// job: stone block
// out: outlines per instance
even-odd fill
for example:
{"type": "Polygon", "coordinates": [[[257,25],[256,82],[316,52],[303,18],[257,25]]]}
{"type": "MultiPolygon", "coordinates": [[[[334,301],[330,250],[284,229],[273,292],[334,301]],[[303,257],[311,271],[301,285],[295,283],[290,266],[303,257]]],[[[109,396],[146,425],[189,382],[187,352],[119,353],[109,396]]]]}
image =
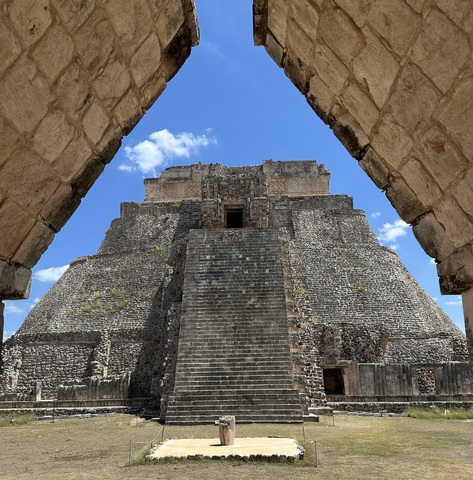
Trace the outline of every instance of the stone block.
{"type": "Polygon", "coordinates": [[[418,138],[429,122],[433,113],[440,101],[441,96],[438,90],[432,82],[414,64],[408,63],[404,67],[389,101],[390,110],[398,122],[408,130],[413,138],[418,138]]]}
{"type": "Polygon", "coordinates": [[[162,46],[164,47],[170,44],[173,39],[177,34],[183,25],[185,20],[183,8],[181,2],[177,2],[173,0],[167,0],[164,5],[160,6],[156,23],[155,21],[156,31],[158,33],[162,46]]]}
{"type": "Polygon", "coordinates": [[[58,189],[45,205],[41,211],[40,214],[46,224],[50,226],[51,230],[56,233],[61,229],[80,204],[81,200],[80,196],[72,189],[70,185],[61,185],[58,189]]]}
{"type": "Polygon", "coordinates": [[[0,298],[13,300],[18,299],[25,299],[29,297],[31,281],[31,270],[22,266],[13,264],[1,259],[0,260],[0,298]]]}
{"type": "Polygon", "coordinates": [[[311,77],[309,85],[309,90],[307,96],[307,100],[310,105],[317,114],[326,124],[330,123],[330,112],[335,99],[335,98],[330,88],[316,75],[311,77]]]}
{"type": "Polygon", "coordinates": [[[1,131],[0,140],[0,168],[4,162],[5,163],[13,151],[16,145],[18,139],[15,131],[4,118],[0,114],[0,133],[1,131]]]}
{"type": "Polygon", "coordinates": [[[426,0],[406,0],[409,6],[414,9],[417,13],[422,13],[426,0]]]}
{"type": "Polygon", "coordinates": [[[312,39],[300,28],[299,28],[298,24],[289,19],[287,27],[287,43],[298,58],[306,65],[310,67],[313,62],[314,49],[314,45],[312,39]]]}
{"type": "Polygon", "coordinates": [[[473,34],[473,10],[470,0],[435,0],[438,7],[442,9],[444,13],[469,35],[473,34]]]}
{"type": "MultiPolygon", "coordinates": [[[[10,199],[7,198],[0,206],[0,255],[4,258],[11,258],[17,249],[19,244],[26,236],[33,226],[35,222],[34,218],[21,206],[10,199]],[[15,232],[14,236],[10,233],[15,232]]],[[[0,261],[0,267],[2,265],[0,261]]]]}
{"type": "Polygon", "coordinates": [[[389,183],[390,177],[390,172],[388,168],[375,152],[374,152],[372,148],[369,148],[363,157],[359,162],[359,166],[365,171],[378,188],[385,190],[389,183]]]}
{"type": "Polygon", "coordinates": [[[333,92],[338,95],[344,87],[349,75],[349,71],[337,56],[322,42],[317,42],[314,51],[314,59],[313,66],[321,79],[328,85],[333,92]]]}
{"type": "Polygon", "coordinates": [[[365,45],[365,40],[363,35],[350,18],[341,10],[337,8],[332,8],[326,7],[321,15],[319,25],[319,35],[324,40],[327,45],[340,59],[349,68],[353,60],[359,53],[365,45]]]}
{"type": "Polygon", "coordinates": [[[461,249],[453,253],[437,265],[437,270],[440,280],[440,289],[442,294],[460,294],[473,286],[473,253],[470,246],[461,249]]]}
{"type": "Polygon", "coordinates": [[[32,268],[37,263],[41,256],[51,243],[54,237],[54,232],[46,225],[41,221],[37,221],[32,228],[23,242],[12,258],[13,261],[28,268],[32,268]]]}
{"type": "Polygon", "coordinates": [[[101,158],[97,157],[88,161],[75,177],[71,183],[72,188],[76,191],[79,196],[83,198],[95,181],[103,171],[105,166],[101,158]]]}
{"type": "Polygon", "coordinates": [[[366,21],[367,15],[371,6],[376,0],[335,0],[335,3],[347,13],[360,28],[364,26],[366,21]]]}
{"type": "Polygon", "coordinates": [[[296,53],[289,47],[284,55],[283,64],[284,71],[286,75],[299,90],[304,96],[307,92],[309,87],[310,69],[307,65],[303,64],[296,53]]]}
{"type": "Polygon", "coordinates": [[[140,0],[117,0],[112,3],[108,1],[105,5],[106,10],[116,35],[120,42],[121,48],[126,56],[130,56],[148,36],[150,32],[152,17],[147,3],[140,0]]]}
{"type": "Polygon", "coordinates": [[[433,8],[424,22],[422,30],[414,45],[411,54],[411,58],[432,80],[443,93],[447,92],[458,75],[466,61],[471,54],[468,36],[463,32],[442,13],[433,8]]]}
{"type": "Polygon", "coordinates": [[[142,44],[132,58],[130,62],[130,68],[135,82],[138,87],[142,87],[144,83],[150,79],[159,69],[161,58],[161,50],[158,37],[153,32],[142,44]]]}
{"type": "Polygon", "coordinates": [[[101,140],[104,133],[110,122],[107,114],[99,102],[96,100],[92,102],[92,103],[87,111],[84,116],[82,122],[85,133],[94,146],[101,140]]]}
{"type": "Polygon", "coordinates": [[[366,45],[360,53],[354,60],[353,65],[353,71],[358,82],[362,85],[366,84],[368,91],[378,108],[382,108],[388,96],[400,68],[398,62],[389,51],[373,33],[369,28],[362,31],[366,38],[366,45]]]}
{"type": "Polygon", "coordinates": [[[473,158],[473,137],[471,134],[471,125],[473,125],[473,74],[470,73],[461,77],[456,83],[453,90],[434,115],[445,127],[452,135],[453,139],[457,141],[466,158],[473,158]]]}
{"type": "Polygon", "coordinates": [[[390,184],[386,189],[386,195],[389,200],[398,213],[401,218],[408,223],[412,223],[419,217],[427,211],[419,200],[417,196],[402,178],[398,177],[394,177],[390,184]]]}
{"type": "Polygon", "coordinates": [[[415,157],[411,157],[403,166],[399,172],[409,186],[416,194],[421,203],[427,208],[432,206],[442,195],[442,192],[436,182],[422,164],[415,157]]]}
{"type": "Polygon", "coordinates": [[[56,86],[56,93],[66,111],[74,120],[78,120],[86,110],[93,98],[93,93],[88,85],[86,76],[77,63],[72,63],[70,66],[59,79],[56,86]]]}
{"type": "Polygon", "coordinates": [[[93,84],[93,85],[98,96],[107,110],[113,108],[130,86],[131,79],[126,64],[122,61],[113,56],[103,71],[96,79],[93,84]]]}
{"type": "Polygon", "coordinates": [[[381,156],[387,165],[392,168],[397,169],[405,158],[410,154],[414,143],[408,132],[400,125],[396,122],[393,116],[389,114],[385,114],[371,143],[377,154],[381,156]]]}
{"type": "Polygon", "coordinates": [[[462,179],[458,181],[452,189],[451,193],[462,209],[469,215],[473,217],[473,169],[471,166],[466,174],[462,179]]]}
{"type": "Polygon", "coordinates": [[[166,80],[163,75],[156,75],[141,88],[141,106],[144,111],[148,110],[154,103],[159,96],[160,96],[167,86],[166,80]]]}
{"type": "Polygon", "coordinates": [[[32,53],[33,58],[44,74],[47,77],[53,82],[62,70],[68,65],[72,58],[74,51],[74,44],[72,39],[61,25],[52,25],[38,43],[32,53]]]}
{"type": "Polygon", "coordinates": [[[59,180],[52,169],[33,151],[23,146],[16,149],[12,155],[12,159],[3,166],[0,172],[0,187],[9,193],[10,198],[28,210],[32,215],[37,214],[51,194],[59,187],[59,180]],[[21,175],[18,175],[18,165],[21,165],[21,175]]]}
{"type": "Polygon", "coordinates": [[[50,91],[45,79],[39,74],[34,64],[24,54],[10,69],[0,81],[0,110],[7,119],[22,133],[29,132],[33,130],[42,118],[47,114],[50,97],[50,91]]]}
{"type": "Polygon", "coordinates": [[[43,158],[50,162],[54,161],[63,151],[71,140],[74,133],[74,128],[66,120],[64,112],[57,110],[49,112],[40,123],[33,136],[33,145],[36,150],[43,158]]]}
{"type": "Polygon", "coordinates": [[[77,31],[74,37],[77,50],[85,68],[93,78],[104,68],[108,61],[114,48],[114,32],[105,12],[102,10],[96,10],[92,15],[77,31]]]}
{"type": "Polygon", "coordinates": [[[309,37],[315,40],[317,34],[317,30],[319,19],[319,12],[311,0],[293,0],[291,3],[291,14],[294,21],[304,32],[309,37]]]}
{"type": "Polygon", "coordinates": [[[411,45],[417,35],[422,19],[422,17],[409,7],[409,5],[403,1],[382,0],[378,0],[372,4],[367,17],[367,22],[377,33],[383,37],[397,54],[402,57],[411,45]]]}
{"type": "Polygon", "coordinates": [[[51,0],[55,7],[65,26],[71,31],[76,30],[88,17],[94,9],[97,0],[51,0]]]}
{"type": "Polygon", "coordinates": [[[268,0],[268,28],[271,33],[275,37],[279,44],[286,46],[286,24],[288,15],[289,5],[285,0],[268,0]]]}
{"type": "Polygon", "coordinates": [[[14,27],[26,46],[29,46],[36,42],[42,37],[49,26],[52,22],[52,17],[50,9],[49,0],[27,0],[12,2],[6,7],[10,19],[14,27]]]}
{"type": "Polygon", "coordinates": [[[193,32],[191,31],[184,25],[176,35],[166,49],[164,55],[162,55],[163,61],[162,71],[164,72],[165,80],[170,81],[179,70],[185,61],[190,56],[193,38],[193,32]]]}
{"type": "Polygon", "coordinates": [[[143,116],[143,112],[134,92],[131,88],[123,97],[114,109],[114,116],[120,127],[123,135],[128,135],[134,127],[143,116]]]}
{"type": "Polygon", "coordinates": [[[70,182],[78,172],[84,168],[84,166],[92,155],[92,150],[84,137],[80,136],[73,139],[59,157],[52,163],[52,167],[60,178],[65,182],[70,182]]]}
{"type": "Polygon", "coordinates": [[[369,136],[372,129],[378,120],[379,112],[376,106],[369,96],[361,89],[357,82],[351,81],[341,95],[344,105],[351,114],[355,118],[362,128],[365,134],[369,136]]]}
{"type": "Polygon", "coordinates": [[[100,157],[104,164],[108,164],[113,158],[121,145],[121,141],[122,135],[120,130],[110,126],[105,132],[101,140],[97,146],[97,149],[100,153],[100,157]]]}
{"type": "Polygon", "coordinates": [[[348,113],[344,113],[340,115],[334,115],[335,121],[331,126],[332,129],[335,135],[341,142],[352,156],[358,160],[362,159],[365,149],[369,143],[369,139],[355,119],[348,113]]]}
{"type": "Polygon", "coordinates": [[[453,197],[449,195],[446,195],[443,200],[435,207],[435,215],[439,222],[444,226],[446,233],[457,249],[472,242],[473,240],[473,226],[469,218],[461,208],[453,197]]]}
{"type": "Polygon", "coordinates": [[[266,36],[266,43],[265,48],[267,52],[273,60],[278,66],[282,66],[282,60],[284,52],[283,48],[277,41],[273,35],[269,31],[266,36]]]}
{"type": "Polygon", "coordinates": [[[446,189],[464,170],[467,166],[468,162],[453,146],[448,137],[443,131],[434,125],[426,131],[421,139],[417,148],[415,154],[431,174],[442,189],[446,189]]]}
{"type": "Polygon", "coordinates": [[[4,72],[18,57],[21,53],[21,47],[17,42],[14,35],[1,18],[0,19],[0,77],[4,72]]]}

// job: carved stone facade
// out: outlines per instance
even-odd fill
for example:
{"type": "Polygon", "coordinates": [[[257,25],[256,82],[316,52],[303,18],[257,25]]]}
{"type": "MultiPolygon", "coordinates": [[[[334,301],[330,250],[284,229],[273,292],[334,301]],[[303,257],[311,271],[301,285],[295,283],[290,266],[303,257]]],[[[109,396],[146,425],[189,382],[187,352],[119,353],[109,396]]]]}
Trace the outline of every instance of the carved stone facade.
{"type": "MultiPolygon", "coordinates": [[[[166,169],[159,178],[145,180],[146,196],[144,203],[122,203],[120,219],[114,220],[96,256],[79,258],[31,312],[21,329],[5,344],[4,369],[0,390],[6,398],[26,398],[39,380],[43,398],[79,399],[90,398],[145,397],[165,414],[170,401],[176,415],[176,389],[197,374],[211,382],[212,371],[188,373],[181,364],[189,363],[180,351],[180,341],[198,355],[206,355],[206,342],[197,343],[197,332],[192,325],[196,315],[204,315],[195,328],[214,341],[251,349],[251,342],[268,338],[276,325],[270,309],[261,310],[266,298],[276,291],[282,292],[285,341],[280,330],[277,339],[289,348],[278,353],[280,362],[292,365],[292,384],[297,391],[303,408],[331,399],[380,401],[387,399],[452,398],[470,393],[466,338],[408,273],[394,251],[380,245],[370,229],[363,212],[353,209],[352,200],[344,195],[329,195],[329,171],[312,161],[267,161],[260,166],[244,167],[199,164],[166,169]],[[231,276],[234,270],[234,287],[220,285],[217,270],[231,276]],[[229,328],[218,327],[219,314],[232,322],[229,328]],[[254,305],[239,319],[238,305],[254,305]],[[204,285],[215,300],[205,303],[204,285]],[[215,332],[204,319],[215,318],[215,332]],[[200,305],[194,314],[188,311],[195,301],[200,305]],[[269,275],[274,262],[282,266],[269,275]],[[182,328],[182,315],[187,315],[186,325],[182,328]],[[244,332],[238,327],[250,321],[244,332]],[[256,285],[265,292],[256,294],[256,285]],[[263,266],[254,270],[257,261],[263,266]]],[[[257,360],[239,360],[239,371],[258,367],[257,360]]],[[[269,386],[280,365],[261,378],[269,386]]],[[[223,360],[217,370],[233,368],[223,360]]]]}

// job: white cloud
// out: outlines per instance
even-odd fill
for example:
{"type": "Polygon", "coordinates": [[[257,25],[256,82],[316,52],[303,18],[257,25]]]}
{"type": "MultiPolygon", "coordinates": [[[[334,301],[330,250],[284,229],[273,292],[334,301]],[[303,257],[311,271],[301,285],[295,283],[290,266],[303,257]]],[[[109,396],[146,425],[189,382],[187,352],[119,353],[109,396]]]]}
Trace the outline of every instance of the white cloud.
{"type": "MultiPolygon", "coordinates": [[[[407,223],[400,219],[396,219],[393,223],[385,223],[382,227],[378,229],[379,232],[378,239],[381,243],[386,242],[384,243],[396,242],[397,239],[407,234],[409,226],[407,223]]],[[[396,249],[399,246],[395,243],[393,244],[397,247],[395,248],[391,245],[389,247],[396,249]]]]}
{"type": "Polygon", "coordinates": [[[69,264],[63,266],[57,267],[53,267],[45,269],[39,270],[33,273],[33,278],[41,282],[54,282],[58,280],[69,267],[69,264]]]}
{"type": "Polygon", "coordinates": [[[455,296],[456,300],[447,301],[446,300],[445,305],[456,306],[461,306],[462,304],[462,300],[461,296],[455,296]]]}
{"type": "Polygon", "coordinates": [[[430,258],[429,263],[433,265],[436,265],[437,264],[435,259],[434,258],[430,258]]]}
{"type": "Polygon", "coordinates": [[[157,168],[170,163],[177,158],[190,158],[191,155],[199,153],[200,149],[208,146],[217,144],[217,139],[212,133],[212,129],[207,129],[207,134],[199,135],[195,135],[189,132],[182,132],[175,135],[166,129],[150,133],[147,140],[142,141],[133,147],[125,147],[125,155],[129,162],[118,166],[119,170],[130,172],[139,171],[144,174],[151,174],[155,175],[157,168]]]}
{"type": "Polygon", "coordinates": [[[5,306],[4,313],[7,314],[22,314],[24,311],[22,307],[18,305],[13,302],[12,303],[8,302],[9,303],[5,302],[5,306]]]}
{"type": "Polygon", "coordinates": [[[372,212],[370,216],[372,217],[370,218],[377,218],[381,216],[381,213],[378,211],[374,211],[376,212],[372,212]]]}

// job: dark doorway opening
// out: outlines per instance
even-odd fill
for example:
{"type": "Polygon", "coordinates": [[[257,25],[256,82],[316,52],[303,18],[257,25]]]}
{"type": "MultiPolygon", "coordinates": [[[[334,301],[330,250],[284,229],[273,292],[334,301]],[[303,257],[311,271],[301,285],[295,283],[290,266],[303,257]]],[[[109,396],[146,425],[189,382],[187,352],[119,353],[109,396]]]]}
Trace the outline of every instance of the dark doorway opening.
{"type": "Polygon", "coordinates": [[[342,368],[328,368],[323,370],[323,375],[325,391],[326,395],[345,395],[343,375],[342,368]]]}
{"type": "Polygon", "coordinates": [[[244,209],[241,208],[237,209],[228,209],[226,212],[226,228],[243,228],[243,210],[244,209]]]}

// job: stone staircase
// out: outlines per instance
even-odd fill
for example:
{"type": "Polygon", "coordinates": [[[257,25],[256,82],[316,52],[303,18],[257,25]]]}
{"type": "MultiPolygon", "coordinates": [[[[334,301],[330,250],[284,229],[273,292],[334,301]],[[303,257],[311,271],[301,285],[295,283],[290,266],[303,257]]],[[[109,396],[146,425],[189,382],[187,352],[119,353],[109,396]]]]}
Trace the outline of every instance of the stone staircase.
{"type": "Polygon", "coordinates": [[[188,424],[211,423],[223,415],[235,415],[237,423],[261,422],[276,423],[291,423],[303,421],[297,392],[293,389],[281,254],[277,229],[229,229],[224,230],[191,230],[187,249],[179,344],[174,393],[171,397],[166,415],[166,424],[188,424]]]}

